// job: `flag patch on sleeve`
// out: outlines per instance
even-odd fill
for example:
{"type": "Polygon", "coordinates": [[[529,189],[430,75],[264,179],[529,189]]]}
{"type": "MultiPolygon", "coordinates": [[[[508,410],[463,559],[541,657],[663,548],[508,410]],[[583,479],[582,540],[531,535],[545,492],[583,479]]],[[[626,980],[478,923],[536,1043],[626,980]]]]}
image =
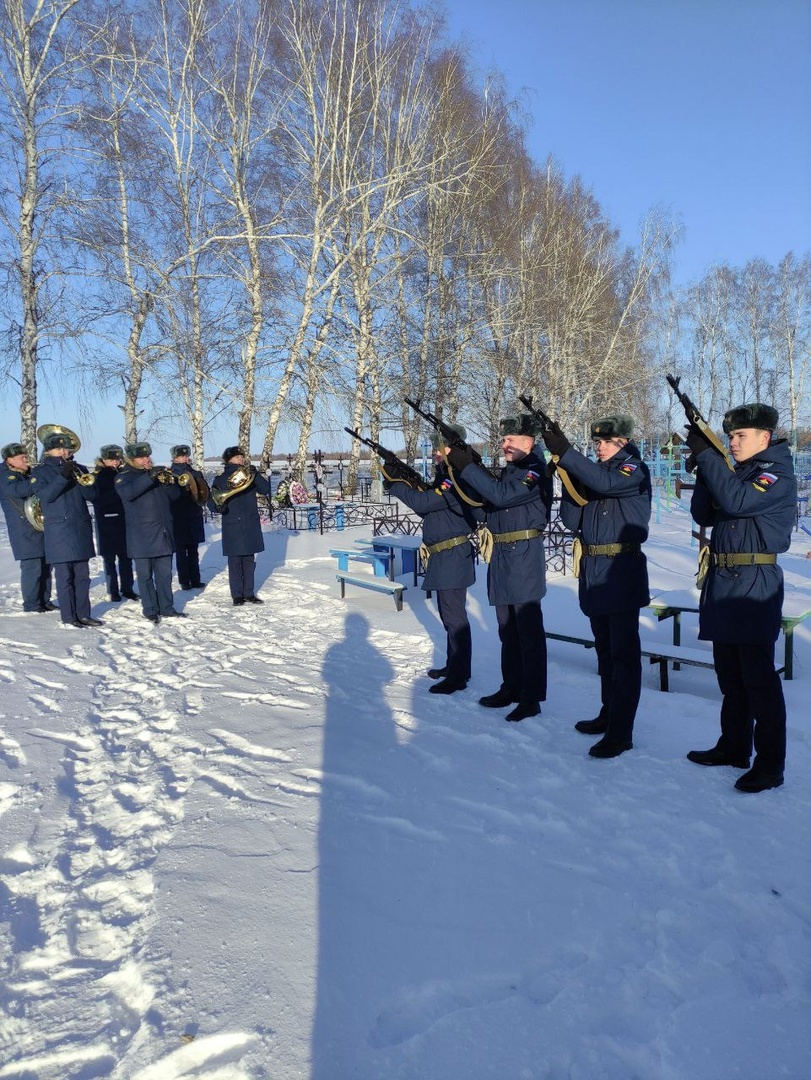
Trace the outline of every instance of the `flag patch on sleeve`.
{"type": "Polygon", "coordinates": [[[451,480],[448,478],[444,478],[441,483],[441,490],[445,491],[449,490],[453,486],[451,480]]]}
{"type": "Polygon", "coordinates": [[[536,470],[528,469],[522,482],[529,487],[534,486],[538,480],[540,475],[536,470]]]}
{"type": "Polygon", "coordinates": [[[638,466],[635,462],[626,462],[620,466],[618,471],[625,476],[631,476],[637,470],[638,466]]]}
{"type": "Polygon", "coordinates": [[[778,478],[775,474],[763,471],[753,480],[753,486],[759,491],[764,492],[775,483],[777,482],[778,478]]]}

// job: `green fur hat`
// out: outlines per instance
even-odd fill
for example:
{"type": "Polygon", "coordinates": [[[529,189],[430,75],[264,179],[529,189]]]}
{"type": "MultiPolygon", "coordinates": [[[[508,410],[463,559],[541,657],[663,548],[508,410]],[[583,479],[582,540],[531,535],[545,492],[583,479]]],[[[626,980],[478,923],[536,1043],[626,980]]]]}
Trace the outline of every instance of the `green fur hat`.
{"type": "Polygon", "coordinates": [[[632,416],[625,414],[614,414],[594,420],[591,425],[591,437],[604,439],[621,438],[631,439],[634,428],[634,422],[632,416]]]}
{"type": "Polygon", "coordinates": [[[723,421],[723,430],[728,435],[733,431],[748,428],[754,428],[773,432],[778,424],[778,411],[772,407],[758,402],[745,404],[727,411],[723,421]]]}
{"type": "Polygon", "coordinates": [[[523,413],[502,418],[499,424],[499,433],[501,437],[509,435],[518,435],[536,439],[540,433],[541,425],[531,414],[523,413]]]}

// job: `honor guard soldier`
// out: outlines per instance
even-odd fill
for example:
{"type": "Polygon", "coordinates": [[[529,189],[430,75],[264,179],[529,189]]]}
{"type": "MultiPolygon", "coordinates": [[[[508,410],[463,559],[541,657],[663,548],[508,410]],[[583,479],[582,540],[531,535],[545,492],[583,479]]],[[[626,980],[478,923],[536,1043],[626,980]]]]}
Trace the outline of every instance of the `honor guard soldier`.
{"type": "Polygon", "coordinates": [[[20,563],[20,581],[23,605],[23,610],[27,612],[46,612],[57,609],[51,601],[51,568],[45,558],[44,533],[32,525],[25,513],[25,500],[35,493],[36,483],[32,476],[27,454],[21,443],[13,442],[3,447],[1,452],[2,460],[0,464],[0,500],[6,521],[9,540],[14,560],[20,563]]]}
{"type": "Polygon", "coordinates": [[[575,534],[573,553],[581,610],[589,619],[595,642],[601,691],[601,709],[596,719],[576,722],[575,728],[583,734],[604,736],[588,751],[593,757],[610,759],[632,748],[632,731],[640,697],[642,676],[639,612],[650,600],[646,559],[641,548],[647,538],[651,511],[651,485],[649,471],[632,441],[633,419],[620,413],[596,420],[590,426],[598,462],[591,461],[573,449],[557,423],[542,431],[548,449],[558,460],[556,465],[577,482],[577,487],[562,487],[560,517],[565,527],[575,534]]]}
{"type": "Polygon", "coordinates": [[[151,456],[152,450],[148,441],[126,445],[126,464],[116,477],[115,485],[125,509],[127,549],[134,561],[144,617],[156,624],[165,617],[187,617],[174,608],[172,589],[172,558],[174,551],[171,502],[185,496],[170,469],[153,465],[151,456]]]}
{"type": "Polygon", "coordinates": [[[132,562],[126,550],[126,525],[124,507],[115,485],[115,480],[123,463],[123,448],[115,444],[109,444],[101,447],[96,470],[97,499],[94,505],[94,512],[98,550],[103,560],[105,577],[109,599],[113,602],[120,602],[123,597],[132,600],[139,599],[133,588],[134,582],[132,562]]]}
{"type": "MultiPolygon", "coordinates": [[[[436,592],[439,615],[446,633],[446,658],[443,667],[428,670],[429,677],[438,680],[428,690],[435,694],[451,694],[466,687],[471,675],[471,632],[466,610],[467,588],[475,582],[475,553],[470,541],[470,535],[485,516],[473,490],[462,487],[462,495],[450,478],[445,459],[449,447],[442,448],[442,436],[434,430],[432,437],[436,470],[432,490],[420,491],[403,481],[386,481],[384,485],[402,502],[423,519],[423,541],[422,556],[427,562],[422,588],[429,592],[436,592]]],[[[450,424],[451,428],[464,439],[466,430],[460,425],[450,424]]]]}
{"type": "Polygon", "coordinates": [[[185,497],[175,500],[171,506],[173,523],[176,567],[179,584],[182,590],[201,590],[206,587],[200,578],[198,545],[205,542],[204,517],[204,507],[208,492],[208,486],[202,473],[190,465],[190,447],[186,444],[172,446],[170,453],[172,458],[171,472],[178,477],[186,473],[193,477],[195,482],[187,488],[185,497]],[[196,493],[200,493],[200,502],[196,493]]]}
{"type": "Polygon", "coordinates": [[[715,748],[689,752],[687,758],[698,765],[749,769],[734,784],[739,791],[758,792],[783,785],[786,744],[786,708],[780,679],[775,670],[775,643],[780,631],[783,596],[783,575],[776,556],[789,548],[796,517],[797,486],[790,450],[786,440],[771,441],[779,416],[773,407],[760,403],[749,403],[729,410],[722,421],[734,466],[732,470],[697,425],[690,424],[686,440],[696,463],[696,483],[691,502],[691,514],[698,525],[712,528],[709,548],[702,549],[703,574],[699,615],[699,638],[712,641],[715,670],[722,697],[720,720],[721,734],[715,748]],[[753,740],[756,759],[749,770],[753,740]]]}
{"type": "Polygon", "coordinates": [[[238,446],[231,446],[222,453],[224,469],[213,481],[209,505],[213,511],[222,515],[222,550],[228,561],[229,585],[234,606],[240,606],[246,603],[260,604],[264,602],[255,593],[255,553],[265,550],[256,495],[270,496],[271,485],[248,460],[248,455],[238,446]]]}
{"type": "Polygon", "coordinates": [[[496,608],[501,646],[502,684],[497,692],[478,699],[482,706],[494,708],[516,705],[505,717],[512,722],[540,714],[540,703],[546,699],[547,681],[547,655],[541,601],[546,592],[545,554],[543,537],[552,503],[552,484],[546,474],[545,463],[535,450],[535,440],[539,427],[535,419],[527,413],[502,419],[500,423],[501,445],[506,464],[498,479],[472,461],[471,450],[451,447],[447,461],[465,483],[485,497],[486,527],[492,536],[493,548],[488,570],[488,595],[490,604],[496,608]]]}
{"type": "Polygon", "coordinates": [[[61,619],[64,624],[79,628],[101,626],[103,621],[91,616],[89,559],[94,557],[93,526],[87,503],[96,498],[95,477],[73,460],[73,454],[80,446],[77,436],[56,424],[40,428],[43,447],[43,460],[33,471],[44,522],[45,558],[54,568],[61,619]]]}

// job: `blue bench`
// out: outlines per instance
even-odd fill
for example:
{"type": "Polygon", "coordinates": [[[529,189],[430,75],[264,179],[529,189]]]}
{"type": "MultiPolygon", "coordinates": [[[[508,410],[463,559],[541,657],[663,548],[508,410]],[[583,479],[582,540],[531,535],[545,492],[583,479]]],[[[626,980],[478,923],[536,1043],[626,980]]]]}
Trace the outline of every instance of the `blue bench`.
{"type": "Polygon", "coordinates": [[[387,552],[334,549],[330,549],[330,555],[338,559],[338,571],[349,572],[349,560],[371,564],[373,568],[374,576],[378,578],[391,578],[391,571],[393,556],[387,552]]]}
{"type": "Polygon", "coordinates": [[[341,584],[341,599],[345,598],[345,588],[347,584],[390,595],[394,598],[397,611],[402,611],[403,605],[402,595],[405,587],[402,583],[391,581],[384,577],[362,576],[356,576],[339,570],[336,574],[336,578],[341,584]]]}

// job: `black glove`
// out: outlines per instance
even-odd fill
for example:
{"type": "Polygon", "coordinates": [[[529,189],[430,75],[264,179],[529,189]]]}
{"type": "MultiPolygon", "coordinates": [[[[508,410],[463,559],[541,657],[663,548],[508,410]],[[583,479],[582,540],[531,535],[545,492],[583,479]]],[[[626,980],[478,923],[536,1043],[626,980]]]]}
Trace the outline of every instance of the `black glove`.
{"type": "Polygon", "coordinates": [[[690,424],[687,429],[687,433],[685,441],[691,452],[691,455],[695,458],[706,449],[713,449],[713,445],[710,441],[696,425],[690,424]]]}
{"type": "Polygon", "coordinates": [[[64,458],[61,463],[61,472],[64,477],[70,480],[75,479],[77,471],[75,461],[71,458],[64,458]]]}
{"type": "Polygon", "coordinates": [[[474,451],[468,444],[463,447],[450,446],[447,458],[449,465],[457,472],[461,472],[464,468],[472,463],[474,459],[474,451]]]}
{"type": "Polygon", "coordinates": [[[570,442],[563,433],[559,424],[554,420],[548,427],[542,430],[542,437],[550,453],[560,458],[571,446],[570,442]]]}

